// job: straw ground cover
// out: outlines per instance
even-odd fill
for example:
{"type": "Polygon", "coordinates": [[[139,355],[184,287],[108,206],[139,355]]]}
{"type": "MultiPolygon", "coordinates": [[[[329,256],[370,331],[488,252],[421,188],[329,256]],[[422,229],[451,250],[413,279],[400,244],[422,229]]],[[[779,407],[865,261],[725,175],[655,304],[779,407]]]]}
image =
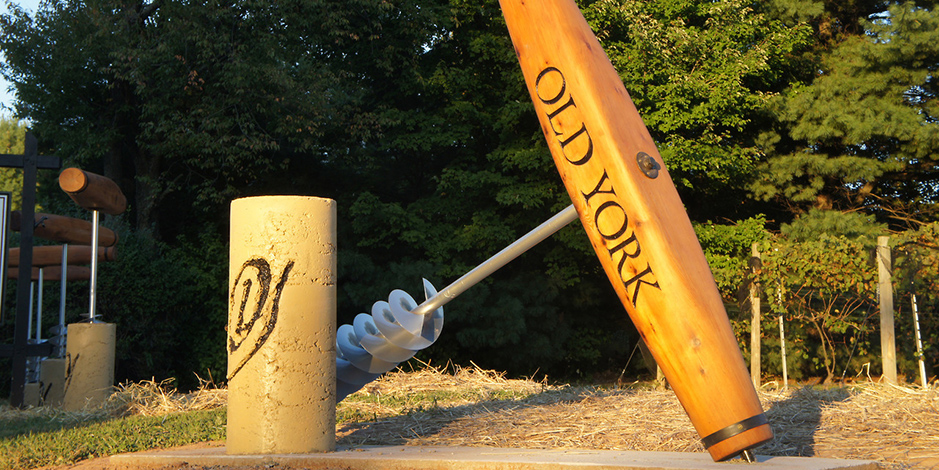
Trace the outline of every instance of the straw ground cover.
{"type": "MultiPolygon", "coordinates": [[[[338,431],[340,445],[435,445],[705,452],[693,427],[672,391],[641,382],[619,387],[556,386],[524,380],[509,380],[494,372],[459,368],[454,375],[425,370],[417,374],[395,373],[385,376],[340,405],[339,409],[373,416],[371,421],[340,424],[338,431]],[[480,398],[495,392],[512,395],[518,398],[491,398],[473,403],[434,404],[410,398],[428,390],[474,391],[480,398]]],[[[758,455],[807,456],[875,460],[887,468],[939,468],[939,391],[935,385],[926,390],[865,382],[837,388],[795,386],[783,391],[772,382],[758,393],[777,437],[757,450],[758,455]]]]}
{"type": "MultiPolygon", "coordinates": [[[[604,449],[658,451],[704,451],[688,419],[671,390],[654,388],[649,382],[614,386],[584,386],[554,385],[544,381],[507,379],[504,375],[476,368],[426,368],[415,371],[390,373],[340,403],[337,409],[337,434],[340,446],[383,445],[429,445],[604,449]]],[[[939,390],[888,386],[869,382],[840,388],[794,387],[783,391],[770,384],[759,392],[777,438],[757,450],[757,454],[829,457],[876,460],[886,468],[939,468],[939,390]]],[[[45,409],[24,411],[0,409],[0,429],[5,430],[14,422],[20,427],[13,434],[0,430],[0,468],[29,468],[41,465],[60,465],[95,456],[203,441],[224,439],[225,389],[206,388],[193,394],[178,394],[164,384],[150,383],[123,386],[103,409],[74,414],[45,409]],[[86,441],[107,443],[78,455],[68,450],[86,441]],[[24,445],[41,448],[34,454],[23,454],[24,445]],[[20,457],[19,462],[6,456],[11,452],[20,457]]],[[[105,459],[80,467],[89,470],[106,468],[105,459]]]]}

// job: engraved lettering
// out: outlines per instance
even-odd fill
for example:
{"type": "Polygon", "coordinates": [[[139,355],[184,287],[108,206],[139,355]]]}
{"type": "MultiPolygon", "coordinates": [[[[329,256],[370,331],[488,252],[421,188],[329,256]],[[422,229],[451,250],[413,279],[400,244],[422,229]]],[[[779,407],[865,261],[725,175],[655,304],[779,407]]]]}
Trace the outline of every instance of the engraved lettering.
{"type": "Polygon", "coordinates": [[[635,284],[631,299],[631,303],[636,306],[640,288],[643,284],[660,289],[661,289],[657,281],[653,282],[647,281],[643,278],[649,275],[655,276],[648,262],[645,270],[637,274],[623,283],[627,290],[628,291],[631,284],[635,284]]]}
{"type": "Polygon", "coordinates": [[[560,141],[561,147],[567,161],[577,166],[587,163],[592,158],[594,147],[593,142],[585,125],[583,123],[581,129],[564,141],[560,141]],[[567,146],[581,135],[585,135],[587,140],[587,147],[583,156],[576,160],[572,160],[565,150],[567,146]]]}
{"type": "MultiPolygon", "coordinates": [[[[587,230],[592,230],[603,239],[607,253],[597,252],[605,261],[617,265],[617,275],[626,293],[627,300],[636,308],[642,286],[648,286],[661,290],[650,263],[638,258],[642,253],[639,234],[631,228],[627,202],[617,195],[616,189],[605,168],[600,167],[589,171],[603,171],[595,187],[586,192],[579,188],[587,211],[584,217],[589,217],[592,210],[593,224],[587,230]],[[637,269],[643,262],[646,266],[637,273],[637,269]],[[593,200],[599,195],[598,202],[593,200]]],[[[542,103],[555,108],[544,111],[548,124],[545,128],[546,135],[550,137],[552,133],[560,147],[561,154],[568,163],[575,166],[583,166],[591,162],[595,147],[588,128],[576,105],[575,98],[568,90],[565,75],[555,67],[548,67],[540,72],[535,83],[535,94],[542,103]],[[579,122],[580,126],[576,132],[570,132],[579,122]]]]}
{"type": "Polygon", "coordinates": [[[609,185],[609,189],[605,190],[601,189],[604,183],[609,181],[609,177],[605,169],[603,173],[600,180],[594,189],[588,194],[582,192],[585,199],[585,203],[589,204],[592,197],[598,194],[610,194],[615,196],[615,191],[611,184],[609,185]]]}
{"type": "MultiPolygon", "coordinates": [[[[615,240],[624,234],[628,228],[628,217],[624,209],[615,201],[606,201],[598,207],[594,214],[594,219],[598,232],[604,239],[611,240],[615,240]],[[608,234],[603,231],[600,221],[601,215],[609,208],[615,208],[613,212],[616,212],[616,208],[621,215],[622,222],[620,227],[616,232],[608,234]]],[[[609,217],[604,219],[610,219],[611,217],[615,221],[616,214],[614,214],[609,217]]]]}
{"type": "MultiPolygon", "coordinates": [[[[550,105],[556,103],[562,98],[566,91],[566,80],[560,70],[554,67],[548,67],[540,72],[536,80],[535,89],[536,87],[536,94],[543,104],[550,105]],[[544,98],[542,95],[542,80],[546,78],[548,74],[557,73],[560,83],[560,87],[555,95],[549,98],[544,98]]],[[[557,78],[556,80],[550,80],[550,82],[557,82],[557,78]]]]}

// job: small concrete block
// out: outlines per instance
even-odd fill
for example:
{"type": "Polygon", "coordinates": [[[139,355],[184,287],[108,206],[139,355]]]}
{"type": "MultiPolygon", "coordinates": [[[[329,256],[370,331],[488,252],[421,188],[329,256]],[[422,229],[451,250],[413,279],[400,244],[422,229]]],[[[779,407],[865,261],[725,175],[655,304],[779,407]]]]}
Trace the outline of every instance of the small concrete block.
{"type": "Polygon", "coordinates": [[[875,462],[870,461],[818,458],[757,456],[758,462],[749,465],[738,459],[720,463],[714,462],[707,453],[655,452],[562,449],[521,449],[482,447],[365,446],[314,454],[227,455],[224,447],[187,450],[163,450],[111,456],[109,469],[156,468],[177,465],[216,467],[286,466],[315,470],[323,470],[339,468],[350,470],[597,470],[652,470],[739,469],[751,467],[760,469],[843,470],[875,470],[881,467],[875,462]]]}
{"type": "Polygon", "coordinates": [[[41,385],[38,383],[28,383],[24,385],[24,390],[23,407],[36,407],[40,405],[41,389],[41,385]]]}

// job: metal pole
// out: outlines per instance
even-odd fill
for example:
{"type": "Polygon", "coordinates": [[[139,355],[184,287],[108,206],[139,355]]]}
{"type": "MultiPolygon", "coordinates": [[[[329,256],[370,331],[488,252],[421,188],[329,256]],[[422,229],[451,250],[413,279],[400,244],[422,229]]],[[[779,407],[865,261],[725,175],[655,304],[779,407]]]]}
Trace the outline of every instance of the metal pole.
{"type": "Polygon", "coordinates": [[[780,338],[781,352],[782,370],[784,383],[784,389],[788,389],[787,363],[786,350],[784,327],[784,322],[783,315],[779,315],[778,319],[779,323],[780,338]]]}
{"type": "MultiPolygon", "coordinates": [[[[92,210],[92,242],[91,267],[90,290],[89,320],[92,324],[96,322],[96,289],[98,250],[98,242],[99,210],[92,210]]],[[[63,278],[65,274],[63,271],[63,278]]]]}
{"type": "Polygon", "coordinates": [[[40,266],[38,274],[38,281],[36,315],[36,333],[35,338],[37,341],[41,340],[42,320],[43,294],[44,268],[40,266]]]}
{"type": "Polygon", "coordinates": [[[912,307],[914,318],[914,324],[917,353],[921,381],[923,388],[927,388],[928,385],[925,368],[923,351],[917,305],[916,295],[912,293],[912,307]]]}
{"type": "Polygon", "coordinates": [[[578,218],[577,212],[572,204],[547,221],[543,223],[449,285],[432,298],[428,299],[415,308],[412,313],[418,315],[425,315],[431,313],[455,298],[502,267],[559,230],[578,218]]]}
{"type": "Polygon", "coordinates": [[[761,309],[759,277],[761,266],[761,256],[758,243],[754,242],[751,246],[751,273],[752,277],[750,285],[749,297],[751,309],[751,331],[750,344],[751,348],[750,361],[750,373],[752,382],[755,388],[759,388],[761,384],[761,309]]]}
{"type": "MultiPolygon", "coordinates": [[[[781,280],[777,278],[777,287],[776,291],[777,295],[778,315],[778,319],[780,335],[781,361],[784,384],[784,390],[788,389],[788,370],[784,326],[784,316],[783,312],[785,311],[783,303],[783,288],[781,280]]],[[[778,248],[774,250],[778,252],[778,248]]]]}
{"type": "Polygon", "coordinates": [[[34,283],[30,280],[29,287],[29,312],[27,324],[27,340],[31,338],[33,334],[33,326],[35,287],[34,283]]]}
{"type": "Polygon", "coordinates": [[[62,256],[61,267],[62,275],[60,283],[60,292],[59,315],[59,325],[64,327],[65,323],[65,305],[66,293],[67,267],[68,245],[67,243],[62,246],[62,256]]]}

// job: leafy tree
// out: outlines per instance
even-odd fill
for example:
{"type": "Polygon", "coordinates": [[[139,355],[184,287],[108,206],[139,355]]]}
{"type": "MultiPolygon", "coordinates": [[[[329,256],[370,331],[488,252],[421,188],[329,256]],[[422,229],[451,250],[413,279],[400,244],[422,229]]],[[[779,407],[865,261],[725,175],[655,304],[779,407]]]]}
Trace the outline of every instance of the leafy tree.
{"type": "Polygon", "coordinates": [[[818,239],[801,242],[779,241],[763,253],[762,282],[767,298],[782,301],[786,318],[790,327],[795,326],[795,330],[806,332],[794,338],[802,344],[794,353],[809,361],[811,373],[824,372],[826,382],[831,381],[850,355],[850,343],[873,329],[874,318],[877,313],[876,298],[877,272],[870,259],[871,240],[867,239],[849,240],[845,237],[823,235],[818,239]]]}
{"type": "Polygon", "coordinates": [[[179,221],[192,217],[211,217],[232,196],[262,190],[257,182],[288,167],[291,158],[305,158],[313,167],[322,160],[338,157],[339,142],[324,143],[325,138],[342,139],[347,149],[375,128],[374,117],[355,113],[364,80],[381,83],[375,69],[393,73],[399,58],[424,45],[425,29],[414,27],[421,12],[414,4],[397,7],[373,2],[295,1],[278,2],[236,1],[189,2],[173,1],[132,2],[55,0],[44,3],[33,19],[16,7],[0,20],[4,35],[0,45],[7,59],[2,73],[17,86],[19,114],[31,120],[36,133],[77,164],[101,171],[119,183],[132,202],[132,214],[137,228],[152,228],[160,238],[170,239],[185,229],[179,221]],[[401,21],[395,37],[382,29],[391,20],[401,21]]]}
{"type": "Polygon", "coordinates": [[[891,238],[894,272],[893,278],[896,287],[895,300],[897,326],[898,366],[901,372],[906,369],[908,378],[918,376],[917,355],[915,345],[915,331],[912,312],[913,296],[915,296],[920,324],[920,334],[924,347],[923,355],[927,370],[927,375],[932,376],[939,365],[939,318],[934,314],[939,308],[939,223],[931,223],[914,230],[909,230],[891,238]]]}
{"type": "MultiPolygon", "coordinates": [[[[134,263],[147,263],[148,271],[115,290],[130,301],[107,303],[108,316],[136,323],[124,330],[123,374],[136,377],[150,370],[166,374],[217,369],[222,360],[220,321],[225,312],[227,201],[234,197],[276,193],[327,196],[339,201],[339,321],[347,322],[398,287],[418,296],[421,276],[442,287],[570,203],[541,134],[496,0],[405,0],[393,3],[369,0],[181,1],[50,0],[31,18],[16,8],[0,19],[3,74],[17,84],[19,115],[29,118],[41,140],[71,161],[117,179],[131,200],[128,263],[113,266],[114,283],[133,277],[134,263]],[[134,354],[131,345],[146,346],[147,354],[134,354]],[[174,290],[172,300],[153,293],[174,290]]],[[[763,227],[784,222],[774,204],[803,210],[810,205],[755,190],[768,202],[747,202],[744,190],[758,170],[767,176],[782,156],[822,151],[807,137],[792,132],[804,117],[786,107],[838,68],[866,28],[894,27],[899,21],[868,23],[858,20],[884,7],[873,1],[776,0],[758,5],[737,1],[657,0],[599,0],[580,3],[654,135],[695,220],[743,219],[729,225],[703,224],[696,226],[725,298],[733,300],[735,278],[744,269],[750,243],[769,238],[763,227]],[[812,82],[820,68],[827,74],[812,82]]],[[[577,222],[448,305],[444,338],[420,358],[469,362],[518,373],[587,374],[624,365],[637,338],[577,222]]],[[[819,368],[840,364],[845,333],[820,320],[821,334],[810,319],[825,306],[811,296],[798,311],[797,337],[812,353],[819,343],[830,359],[819,368]]],[[[814,242],[818,228],[837,218],[844,235],[873,234],[868,218],[809,212],[784,228],[796,257],[795,239],[814,242]]],[[[67,214],[69,201],[46,193],[44,205],[67,214]]],[[[858,324],[856,309],[835,325],[851,331],[858,324]]],[[[816,281],[806,289],[819,293],[823,275],[800,271],[816,281]]],[[[846,303],[847,294],[838,290],[832,298],[846,303]]],[[[869,151],[868,141],[851,148],[869,151]]],[[[876,186],[871,195],[890,195],[876,186]]]]}
{"type": "MultiPolygon", "coordinates": [[[[6,116],[0,116],[0,154],[22,154],[24,149],[26,126],[22,121],[10,118],[6,116]]],[[[0,191],[9,192],[12,194],[12,204],[14,209],[19,207],[22,196],[22,171],[14,168],[0,168],[0,191]]]]}
{"type": "Polygon", "coordinates": [[[755,243],[763,244],[769,240],[772,235],[765,229],[766,220],[763,215],[755,217],[740,221],[732,225],[722,225],[709,222],[701,224],[694,224],[695,231],[701,244],[711,270],[719,289],[724,297],[726,304],[741,303],[741,294],[749,286],[741,281],[750,276],[750,270],[751,246],[755,243]]]}
{"type": "Polygon", "coordinates": [[[24,150],[24,145],[26,129],[25,123],[20,120],[11,118],[2,114],[0,117],[0,153],[11,154],[21,154],[24,150]]]}
{"type": "Polygon", "coordinates": [[[757,137],[772,124],[772,117],[767,114],[767,104],[772,97],[786,88],[804,65],[799,54],[811,45],[811,29],[804,23],[787,24],[757,10],[748,2],[733,0],[706,2],[691,0],[605,0],[591,3],[584,11],[650,130],[693,215],[703,219],[729,216],[728,209],[739,207],[745,199],[742,189],[763,154],[757,137]],[[722,214],[709,213],[717,198],[737,203],[721,205],[722,214]]]}
{"type": "MultiPolygon", "coordinates": [[[[369,142],[359,154],[364,162],[380,171],[358,181],[364,189],[350,208],[351,230],[344,239],[352,243],[340,255],[341,290],[350,295],[344,316],[363,309],[395,288],[418,289],[420,275],[443,287],[570,203],[548,152],[526,92],[522,76],[497,3],[453,1],[433,46],[417,60],[418,79],[400,83],[397,94],[381,96],[384,139],[369,142]]],[[[623,312],[608,286],[609,295],[589,295],[602,287],[590,278],[606,281],[580,228],[569,227],[447,306],[446,339],[423,354],[428,358],[452,359],[529,374],[536,369],[550,373],[567,368],[578,357],[592,360],[599,348],[588,333],[612,324],[621,332],[627,328],[623,312]]],[[[625,340],[614,347],[627,347],[625,340]]]]}

